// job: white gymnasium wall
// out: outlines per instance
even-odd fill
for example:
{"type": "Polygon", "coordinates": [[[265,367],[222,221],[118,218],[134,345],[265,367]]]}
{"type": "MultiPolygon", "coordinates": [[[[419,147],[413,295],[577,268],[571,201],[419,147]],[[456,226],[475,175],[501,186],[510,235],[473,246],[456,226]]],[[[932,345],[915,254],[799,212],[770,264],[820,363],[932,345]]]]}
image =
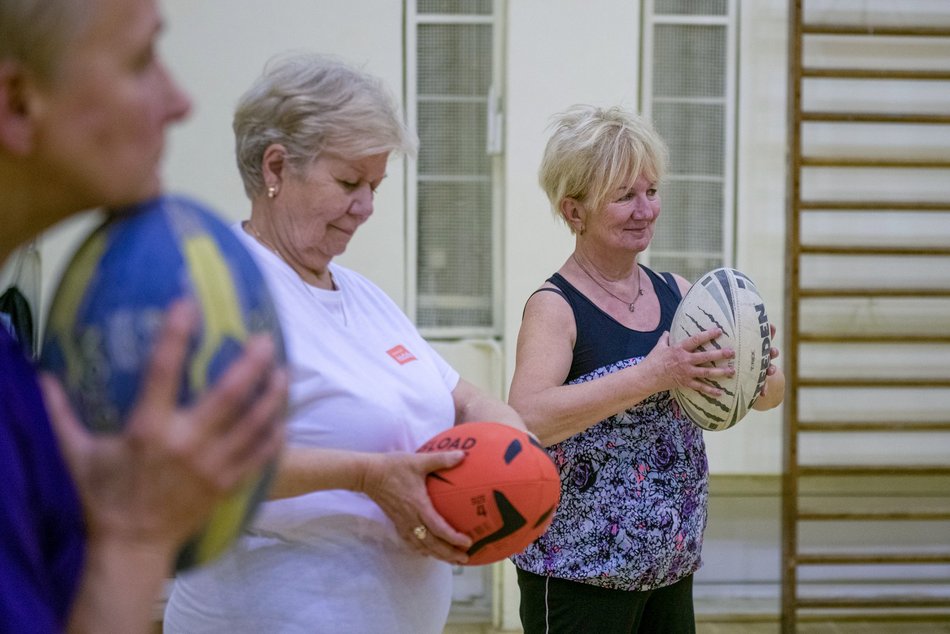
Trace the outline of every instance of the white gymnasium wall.
{"type": "MultiPolygon", "coordinates": [[[[786,204],[785,198],[787,46],[787,3],[783,0],[759,0],[755,2],[739,2],[739,50],[736,193],[736,268],[752,275],[766,303],[770,320],[777,328],[776,343],[781,351],[784,340],[784,275],[786,204]]],[[[718,474],[774,474],[781,471],[782,411],[782,407],[766,412],[753,412],[741,423],[726,433],[705,433],[711,472],[718,474]]]]}
{"type": "Polygon", "coordinates": [[[546,139],[551,116],[575,103],[616,104],[637,108],[640,15],[638,3],[625,0],[592,0],[582,3],[571,0],[508,0],[505,178],[505,313],[506,374],[509,379],[513,370],[515,345],[525,299],[552,273],[560,267],[573,248],[573,239],[565,225],[554,219],[548,200],[538,185],[537,172],[546,139]]]}

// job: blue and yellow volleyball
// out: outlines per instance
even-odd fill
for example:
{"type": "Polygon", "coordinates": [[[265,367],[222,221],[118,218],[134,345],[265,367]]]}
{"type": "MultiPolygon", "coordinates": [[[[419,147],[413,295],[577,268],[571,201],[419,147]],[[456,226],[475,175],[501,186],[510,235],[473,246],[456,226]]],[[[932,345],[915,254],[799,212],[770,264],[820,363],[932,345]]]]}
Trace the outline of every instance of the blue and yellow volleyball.
{"type": "MultiPolygon", "coordinates": [[[[186,406],[216,381],[241,354],[250,335],[269,332],[276,344],[279,358],[284,359],[283,342],[274,305],[259,269],[232,231],[216,214],[196,201],[180,196],[164,196],[112,214],[82,243],[64,273],[54,297],[47,322],[41,365],[60,378],[79,417],[95,433],[113,433],[121,429],[136,401],[151,355],[152,345],[169,305],[178,298],[191,297],[201,314],[201,325],[192,340],[178,402],[186,406]]],[[[178,555],[178,571],[211,561],[227,549],[249,521],[265,494],[273,469],[271,464],[218,505],[201,531],[190,540],[178,555]]]]}

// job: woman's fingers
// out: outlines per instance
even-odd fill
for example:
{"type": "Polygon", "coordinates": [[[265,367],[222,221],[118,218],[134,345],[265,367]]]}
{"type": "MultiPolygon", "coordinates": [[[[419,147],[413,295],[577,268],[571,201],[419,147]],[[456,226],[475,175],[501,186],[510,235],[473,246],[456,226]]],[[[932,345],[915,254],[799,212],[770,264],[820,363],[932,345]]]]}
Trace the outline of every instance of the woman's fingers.
{"type": "Polygon", "coordinates": [[[677,355],[678,359],[676,374],[679,378],[673,378],[677,384],[716,398],[722,394],[722,389],[716,384],[717,380],[735,375],[735,368],[727,361],[736,355],[731,347],[723,346],[716,341],[722,334],[722,329],[714,328],[690,336],[678,344],[682,351],[677,355]]]}
{"type": "Polygon", "coordinates": [[[392,520],[400,536],[410,548],[419,553],[457,564],[465,563],[467,559],[465,551],[471,544],[471,539],[455,529],[436,511],[428,494],[426,479],[428,474],[455,466],[464,459],[465,454],[461,451],[445,451],[447,452],[383,454],[367,479],[368,487],[366,491],[392,520]]]}
{"type": "MultiPolygon", "coordinates": [[[[427,495],[424,503],[419,510],[420,523],[427,528],[428,540],[418,540],[417,535],[412,536],[419,541],[424,541],[426,548],[444,560],[448,556],[452,556],[457,559],[459,550],[466,550],[471,544],[471,539],[451,526],[435,509],[427,495]]],[[[454,467],[464,459],[464,452],[457,451],[416,454],[420,459],[418,465],[422,473],[426,475],[433,472],[454,467]]]]}
{"type": "Polygon", "coordinates": [[[286,415],[288,380],[285,369],[274,369],[270,374],[263,392],[238,416],[230,430],[208,446],[206,451],[210,472],[217,474],[218,486],[227,489],[236,485],[249,473],[255,473],[275,457],[283,445],[285,428],[282,422],[286,415]]]}
{"type": "Polygon", "coordinates": [[[233,363],[209,390],[202,394],[196,404],[190,409],[196,421],[200,421],[200,425],[197,429],[208,437],[216,437],[228,428],[248,420],[246,412],[268,386],[275,371],[275,346],[273,341],[268,335],[256,335],[249,339],[241,357],[233,363]]]}
{"type": "Polygon", "coordinates": [[[39,381],[48,415],[52,426],[58,438],[60,447],[75,479],[84,456],[87,452],[91,437],[77,417],[70,404],[67,394],[56,377],[51,374],[45,372],[40,374],[39,381]]]}
{"type": "MultiPolygon", "coordinates": [[[[427,529],[428,530],[416,532],[414,528],[409,539],[414,541],[416,545],[415,549],[421,553],[453,564],[464,565],[468,560],[468,556],[466,550],[440,538],[435,532],[427,529]]],[[[418,526],[424,526],[423,523],[418,526]]]]}
{"type": "MultiPolygon", "coordinates": [[[[709,330],[703,331],[690,336],[681,343],[682,347],[689,351],[693,351],[702,350],[722,334],[722,330],[718,328],[714,328],[709,330]]],[[[719,345],[712,344],[712,349],[719,349],[719,345]]]]}
{"type": "MultiPolygon", "coordinates": [[[[180,300],[173,303],[166,313],[151,353],[146,372],[141,384],[143,388],[137,404],[139,408],[146,411],[169,412],[176,408],[190,338],[198,324],[199,317],[194,302],[187,300],[180,300]]],[[[134,431],[142,433],[146,436],[150,435],[150,425],[163,425],[162,416],[154,417],[139,417],[130,421],[130,426],[138,426],[134,431]]]]}

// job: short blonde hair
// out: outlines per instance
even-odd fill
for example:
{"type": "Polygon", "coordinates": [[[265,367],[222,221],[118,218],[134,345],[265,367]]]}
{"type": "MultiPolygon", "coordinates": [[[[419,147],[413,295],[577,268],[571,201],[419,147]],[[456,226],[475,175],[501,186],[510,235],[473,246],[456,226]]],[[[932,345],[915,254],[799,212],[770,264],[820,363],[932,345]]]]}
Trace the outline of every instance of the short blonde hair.
{"type": "Polygon", "coordinates": [[[572,198],[598,211],[603,207],[611,193],[629,181],[630,176],[648,175],[651,180],[659,183],[665,175],[668,163],[668,151],[665,143],[651,124],[638,115],[619,107],[602,108],[589,105],[576,105],[554,116],[551,126],[553,132],[545,148],[539,172],[539,182],[548,197],[556,216],[561,219],[560,204],[566,198],[572,198]]]}
{"type": "Polygon", "coordinates": [[[418,142],[401,117],[395,100],[380,80],[331,57],[311,54],[291,54],[271,60],[260,77],[240,99],[233,119],[238,167],[248,196],[260,194],[264,189],[262,162],[265,150],[272,144],[281,144],[287,149],[289,163],[297,168],[307,165],[327,151],[349,159],[357,159],[384,152],[396,152],[414,156],[418,142]]]}

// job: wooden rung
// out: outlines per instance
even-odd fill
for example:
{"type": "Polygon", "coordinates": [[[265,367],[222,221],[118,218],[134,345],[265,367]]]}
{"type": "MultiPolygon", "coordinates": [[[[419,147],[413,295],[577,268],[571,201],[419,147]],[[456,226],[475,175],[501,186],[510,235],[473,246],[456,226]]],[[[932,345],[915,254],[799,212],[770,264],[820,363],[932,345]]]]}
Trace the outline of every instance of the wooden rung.
{"type": "Polygon", "coordinates": [[[805,254],[863,256],[867,255],[884,256],[945,256],[950,255],[950,247],[936,246],[851,246],[829,245],[801,245],[798,253],[805,254]]]}
{"type": "Polygon", "coordinates": [[[797,202],[800,210],[855,211],[924,211],[946,212],[950,211],[950,201],[895,201],[891,202],[879,200],[853,201],[838,200],[802,200],[797,202]]]}
{"type": "Polygon", "coordinates": [[[800,298],[832,298],[877,297],[894,297],[943,298],[950,297],[950,289],[918,288],[802,288],[798,290],[800,298]]]}
{"type": "Polygon", "coordinates": [[[863,433],[872,432],[877,433],[930,432],[950,432],[950,421],[913,422],[883,421],[881,422],[818,422],[798,423],[796,427],[799,432],[814,433],[845,433],[856,432],[863,433]]]}
{"type": "Polygon", "coordinates": [[[950,552],[945,553],[881,553],[869,554],[847,553],[799,553],[796,557],[796,563],[800,565],[834,565],[838,564],[853,565],[876,564],[917,564],[924,565],[950,563],[950,552]]]}
{"type": "Polygon", "coordinates": [[[830,24],[806,23],[801,25],[801,33],[808,35],[846,35],[869,36],[907,37],[950,37],[950,26],[885,26],[842,24],[830,24]]]}
{"type": "Polygon", "coordinates": [[[897,377],[882,378],[876,377],[837,377],[833,378],[799,377],[797,384],[801,387],[826,387],[849,388],[950,388],[950,378],[921,378],[913,377],[909,378],[897,377]]]}
{"type": "Polygon", "coordinates": [[[799,465],[798,470],[799,475],[805,477],[830,477],[877,476],[891,476],[920,477],[943,476],[950,475],[950,466],[946,465],[926,464],[908,465],[799,465]]]}
{"type": "Polygon", "coordinates": [[[913,169],[945,169],[950,168],[950,160],[946,159],[890,159],[855,157],[833,157],[803,156],[800,164],[805,167],[878,168],[913,169]]]}
{"type": "Polygon", "coordinates": [[[950,124],[950,114],[887,113],[855,112],[833,112],[805,111],[801,114],[801,121],[852,123],[897,123],[920,124],[950,124]]]}
{"type": "Polygon", "coordinates": [[[851,333],[798,333],[798,343],[825,343],[848,344],[950,344],[950,334],[932,333],[887,333],[873,334],[851,333]]]}
{"type": "MultiPolygon", "coordinates": [[[[880,625],[888,624],[888,632],[892,632],[894,624],[901,623],[904,627],[900,631],[907,631],[906,623],[938,623],[943,624],[950,621],[950,611],[941,610],[933,608],[922,610],[913,611],[913,608],[902,610],[891,609],[883,612],[870,610],[854,611],[855,610],[834,612],[834,620],[836,624],[860,622],[864,628],[862,631],[879,632],[884,631],[876,628],[880,625]],[[866,628],[870,623],[870,629],[866,628]]],[[[799,622],[822,623],[825,628],[829,617],[827,611],[803,611],[796,615],[799,622]]]]}
{"type": "Polygon", "coordinates": [[[950,80],[950,70],[908,69],[881,69],[859,68],[830,68],[804,67],[801,72],[801,76],[809,78],[852,79],[895,80],[950,80]]]}
{"type": "Polygon", "coordinates": [[[899,596],[887,595],[889,596],[869,597],[812,598],[798,598],[795,602],[798,607],[816,609],[849,608],[876,609],[901,608],[923,608],[946,607],[950,606],[950,597],[899,596]]]}
{"type": "Polygon", "coordinates": [[[950,511],[856,511],[852,512],[844,511],[799,511],[796,518],[801,521],[945,521],[950,520],[950,511]]]}

